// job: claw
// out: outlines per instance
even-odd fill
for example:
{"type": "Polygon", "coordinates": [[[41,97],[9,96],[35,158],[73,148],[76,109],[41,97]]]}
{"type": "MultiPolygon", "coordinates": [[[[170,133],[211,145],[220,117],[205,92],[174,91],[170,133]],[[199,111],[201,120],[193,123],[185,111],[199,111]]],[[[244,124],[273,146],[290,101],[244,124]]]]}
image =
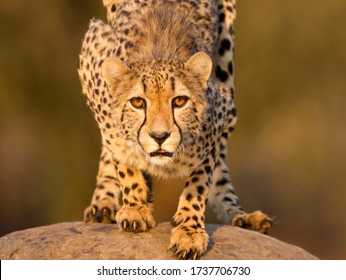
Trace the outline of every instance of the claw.
{"type": "Polygon", "coordinates": [[[172,251],[173,254],[175,255],[177,248],[177,247],[178,246],[174,245],[170,247],[169,250],[172,251]]]}
{"type": "Polygon", "coordinates": [[[124,220],[122,225],[124,230],[125,229],[126,229],[128,225],[126,220],[124,220]]]}
{"type": "Polygon", "coordinates": [[[92,215],[95,216],[97,212],[97,209],[94,205],[92,208],[92,215]]]}
{"type": "Polygon", "coordinates": [[[182,251],[181,251],[177,249],[176,249],[174,253],[174,256],[179,257],[177,258],[181,258],[178,256],[182,254],[182,251]]]}

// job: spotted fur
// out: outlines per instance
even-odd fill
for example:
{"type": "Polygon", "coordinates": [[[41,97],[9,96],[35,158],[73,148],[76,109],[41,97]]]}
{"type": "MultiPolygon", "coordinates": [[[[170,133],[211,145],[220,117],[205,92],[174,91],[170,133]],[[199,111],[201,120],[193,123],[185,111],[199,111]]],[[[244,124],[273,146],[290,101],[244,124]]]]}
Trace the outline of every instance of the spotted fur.
{"type": "Polygon", "coordinates": [[[207,202],[215,210],[221,222],[267,233],[272,223],[271,219],[260,211],[247,214],[241,207],[232,185],[226,160],[226,142],[236,123],[237,115],[234,103],[234,78],[233,69],[235,0],[137,0],[129,1],[103,0],[107,13],[107,24],[100,20],[92,20],[83,42],[78,71],[86,100],[99,126],[102,137],[102,150],[96,187],[90,206],[85,209],[84,220],[88,222],[118,223],[123,230],[135,232],[146,231],[156,225],[152,215],[153,210],[150,178],[154,176],[161,177],[186,177],[185,187],[180,197],[177,210],[174,216],[170,248],[174,255],[182,259],[197,259],[205,252],[209,238],[205,230],[204,215],[207,202]]]}

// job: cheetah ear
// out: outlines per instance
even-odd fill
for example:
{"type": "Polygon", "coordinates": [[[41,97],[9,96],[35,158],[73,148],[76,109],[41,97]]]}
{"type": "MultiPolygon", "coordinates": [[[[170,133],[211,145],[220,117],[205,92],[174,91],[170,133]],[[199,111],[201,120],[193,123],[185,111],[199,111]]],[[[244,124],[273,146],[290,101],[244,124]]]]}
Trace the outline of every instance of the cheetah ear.
{"type": "Polygon", "coordinates": [[[187,62],[185,64],[185,69],[191,72],[195,77],[199,79],[202,84],[202,85],[207,86],[207,80],[209,79],[212,69],[212,61],[208,55],[203,52],[198,52],[189,58],[187,62]]]}
{"type": "Polygon", "coordinates": [[[131,69],[123,62],[119,59],[115,57],[109,57],[103,62],[101,72],[102,72],[102,76],[106,79],[110,86],[116,84],[122,80],[124,80],[125,76],[130,73],[131,69]]]}

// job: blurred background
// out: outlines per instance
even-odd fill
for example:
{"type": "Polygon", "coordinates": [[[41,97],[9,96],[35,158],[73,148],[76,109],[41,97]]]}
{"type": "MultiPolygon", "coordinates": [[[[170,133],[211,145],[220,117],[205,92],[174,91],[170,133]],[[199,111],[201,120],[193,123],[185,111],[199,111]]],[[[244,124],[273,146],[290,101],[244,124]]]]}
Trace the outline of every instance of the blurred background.
{"type": "MultiPolygon", "coordinates": [[[[346,72],[346,0],[316,0],[294,1],[263,0],[257,1],[239,0],[236,27],[236,102],[239,113],[238,125],[229,145],[229,160],[234,184],[244,208],[249,211],[260,209],[277,219],[271,235],[284,241],[298,245],[323,259],[346,259],[346,72]]],[[[101,0],[52,0],[48,2],[41,0],[2,0],[0,6],[0,236],[13,231],[59,222],[82,220],[83,209],[89,204],[93,192],[100,148],[100,136],[95,121],[85,104],[76,70],[81,42],[91,17],[106,19],[101,0]]],[[[156,221],[169,221],[174,213],[182,186],[181,182],[155,181],[156,221]]],[[[208,222],[217,223],[213,214],[208,212],[208,222]]]]}

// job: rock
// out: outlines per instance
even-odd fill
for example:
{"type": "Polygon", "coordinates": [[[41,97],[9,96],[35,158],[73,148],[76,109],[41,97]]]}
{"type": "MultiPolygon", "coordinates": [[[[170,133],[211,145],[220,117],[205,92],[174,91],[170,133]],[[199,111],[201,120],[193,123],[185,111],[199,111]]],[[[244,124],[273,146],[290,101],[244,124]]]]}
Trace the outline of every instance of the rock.
{"type": "MultiPolygon", "coordinates": [[[[107,224],[88,224],[81,222],[69,222],[45,226],[14,232],[0,238],[0,259],[4,260],[9,259],[90,259],[94,260],[103,259],[158,259],[163,260],[174,259],[168,248],[170,238],[171,226],[167,223],[162,223],[147,232],[141,233],[134,233],[124,232],[118,229],[117,225],[107,224]]],[[[243,259],[318,259],[299,247],[285,243],[269,236],[236,227],[207,224],[206,228],[210,238],[208,249],[201,259],[243,259]]]]}

